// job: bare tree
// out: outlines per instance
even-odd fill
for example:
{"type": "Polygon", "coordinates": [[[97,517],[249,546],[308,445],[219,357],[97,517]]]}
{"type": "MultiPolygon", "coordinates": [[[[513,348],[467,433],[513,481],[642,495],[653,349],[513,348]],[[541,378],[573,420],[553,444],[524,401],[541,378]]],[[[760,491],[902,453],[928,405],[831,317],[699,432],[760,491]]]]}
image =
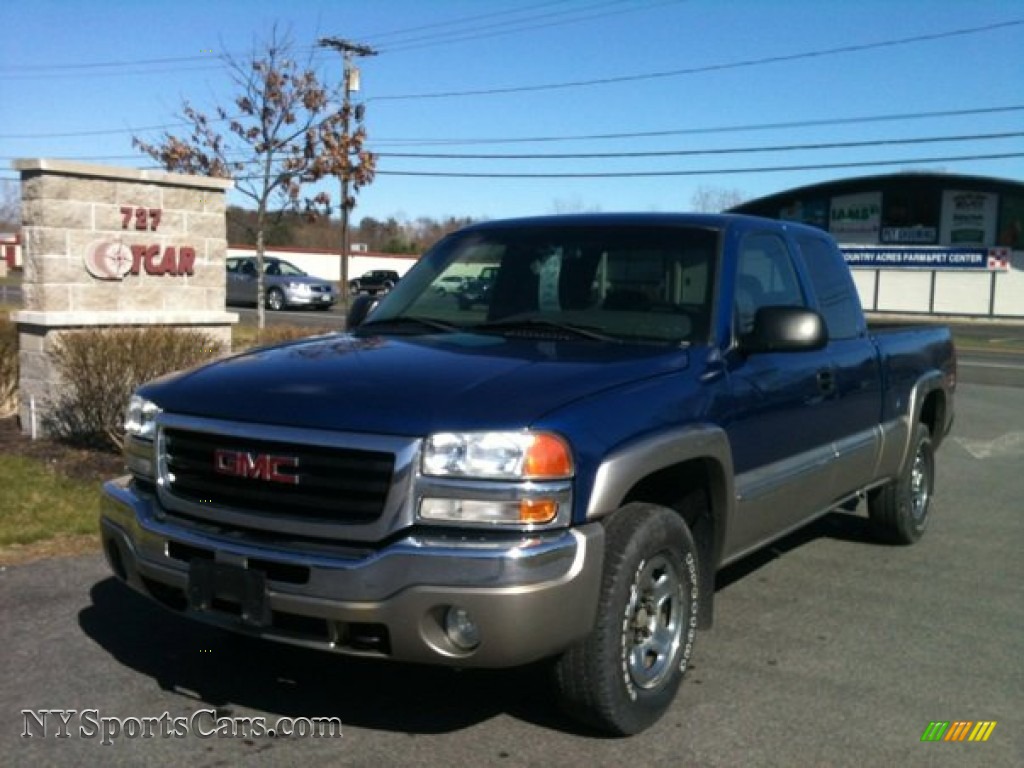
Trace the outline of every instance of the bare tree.
{"type": "Polygon", "coordinates": [[[20,190],[18,182],[10,180],[0,180],[0,232],[19,232],[21,224],[20,190]]]}
{"type": "Polygon", "coordinates": [[[702,185],[695,190],[690,200],[691,208],[694,212],[715,213],[725,211],[743,202],[747,198],[742,191],[734,188],[730,189],[726,188],[702,185]]]}
{"type": "Polygon", "coordinates": [[[235,115],[219,106],[215,109],[219,120],[214,121],[185,101],[181,115],[191,126],[191,136],[181,138],[165,132],[162,142],[154,144],[133,137],[133,145],[172,171],[234,179],[237,190],[256,205],[255,236],[256,241],[258,328],[265,328],[264,259],[266,232],[288,211],[303,210],[313,218],[321,211],[330,212],[330,196],[325,191],[304,200],[301,195],[302,186],[345,171],[357,189],[373,180],[375,157],[362,148],[366,137],[361,110],[355,116],[337,108],[339,94],[322,84],[309,64],[301,68],[291,57],[292,43],[274,27],[267,42],[256,46],[250,58],[240,60],[230,56],[223,57],[239,94],[233,99],[235,115]],[[212,123],[227,122],[228,132],[219,132],[212,123]],[[353,117],[357,126],[355,131],[347,129],[353,117]]]}

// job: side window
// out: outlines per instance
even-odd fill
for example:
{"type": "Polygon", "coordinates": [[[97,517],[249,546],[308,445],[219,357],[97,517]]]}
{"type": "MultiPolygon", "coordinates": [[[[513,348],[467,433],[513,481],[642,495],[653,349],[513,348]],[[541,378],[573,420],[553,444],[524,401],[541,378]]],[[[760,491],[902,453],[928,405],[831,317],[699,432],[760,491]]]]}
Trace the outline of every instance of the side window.
{"type": "Polygon", "coordinates": [[[861,332],[863,314],[855,286],[847,271],[839,268],[837,256],[829,243],[818,238],[803,235],[797,237],[799,249],[813,287],[831,339],[845,339],[857,337],[861,332]]]}
{"type": "Polygon", "coordinates": [[[797,276],[784,241],[776,235],[766,234],[755,234],[743,239],[738,257],[734,297],[735,329],[741,335],[751,331],[757,309],[766,306],[804,306],[805,301],[797,276]]]}

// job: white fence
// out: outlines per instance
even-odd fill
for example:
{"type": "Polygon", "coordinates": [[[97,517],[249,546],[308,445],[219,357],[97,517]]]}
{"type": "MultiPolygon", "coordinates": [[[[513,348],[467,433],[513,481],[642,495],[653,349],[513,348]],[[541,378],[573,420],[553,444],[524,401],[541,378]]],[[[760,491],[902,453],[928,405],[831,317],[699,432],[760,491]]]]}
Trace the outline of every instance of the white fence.
{"type": "MultiPolygon", "coordinates": [[[[290,262],[309,274],[336,282],[340,280],[341,260],[338,252],[331,252],[268,247],[265,253],[290,262]]],[[[418,258],[418,255],[388,254],[368,252],[350,253],[348,269],[349,279],[353,279],[371,270],[393,270],[402,275],[411,268],[418,258]]],[[[250,246],[229,246],[227,257],[249,256],[255,254],[255,248],[250,246]]]]}

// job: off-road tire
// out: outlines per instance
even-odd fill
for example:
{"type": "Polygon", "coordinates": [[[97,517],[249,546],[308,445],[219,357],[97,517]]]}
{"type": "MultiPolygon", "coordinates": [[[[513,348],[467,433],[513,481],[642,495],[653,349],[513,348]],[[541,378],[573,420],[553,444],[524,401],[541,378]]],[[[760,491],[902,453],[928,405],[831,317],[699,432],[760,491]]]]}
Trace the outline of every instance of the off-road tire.
{"type": "Polygon", "coordinates": [[[564,653],[554,664],[554,680],[561,706],[569,716],[586,725],[614,735],[633,735],[648,728],[664,714],[676,695],[692,651],[696,631],[699,588],[697,550],[689,530],[677,512],[656,505],[635,503],[623,507],[606,520],[604,570],[595,625],[588,637],[564,653]]]}
{"type": "Polygon", "coordinates": [[[876,537],[885,542],[899,544],[912,544],[922,536],[927,526],[934,484],[934,453],[930,432],[926,425],[918,423],[915,428],[910,452],[899,477],[868,495],[868,509],[872,530],[876,537]]]}

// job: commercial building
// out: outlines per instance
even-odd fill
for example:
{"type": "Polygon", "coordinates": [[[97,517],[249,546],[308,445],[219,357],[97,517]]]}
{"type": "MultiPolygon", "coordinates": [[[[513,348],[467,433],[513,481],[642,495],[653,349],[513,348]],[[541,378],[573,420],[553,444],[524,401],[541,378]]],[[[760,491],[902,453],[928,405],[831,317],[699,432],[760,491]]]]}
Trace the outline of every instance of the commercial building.
{"type": "Polygon", "coordinates": [[[914,172],[851,178],[787,190],[741,204],[731,211],[806,223],[827,230],[837,239],[851,268],[865,309],[876,312],[948,315],[972,317],[1024,319],[1024,183],[1003,179],[942,173],[914,172]]]}

